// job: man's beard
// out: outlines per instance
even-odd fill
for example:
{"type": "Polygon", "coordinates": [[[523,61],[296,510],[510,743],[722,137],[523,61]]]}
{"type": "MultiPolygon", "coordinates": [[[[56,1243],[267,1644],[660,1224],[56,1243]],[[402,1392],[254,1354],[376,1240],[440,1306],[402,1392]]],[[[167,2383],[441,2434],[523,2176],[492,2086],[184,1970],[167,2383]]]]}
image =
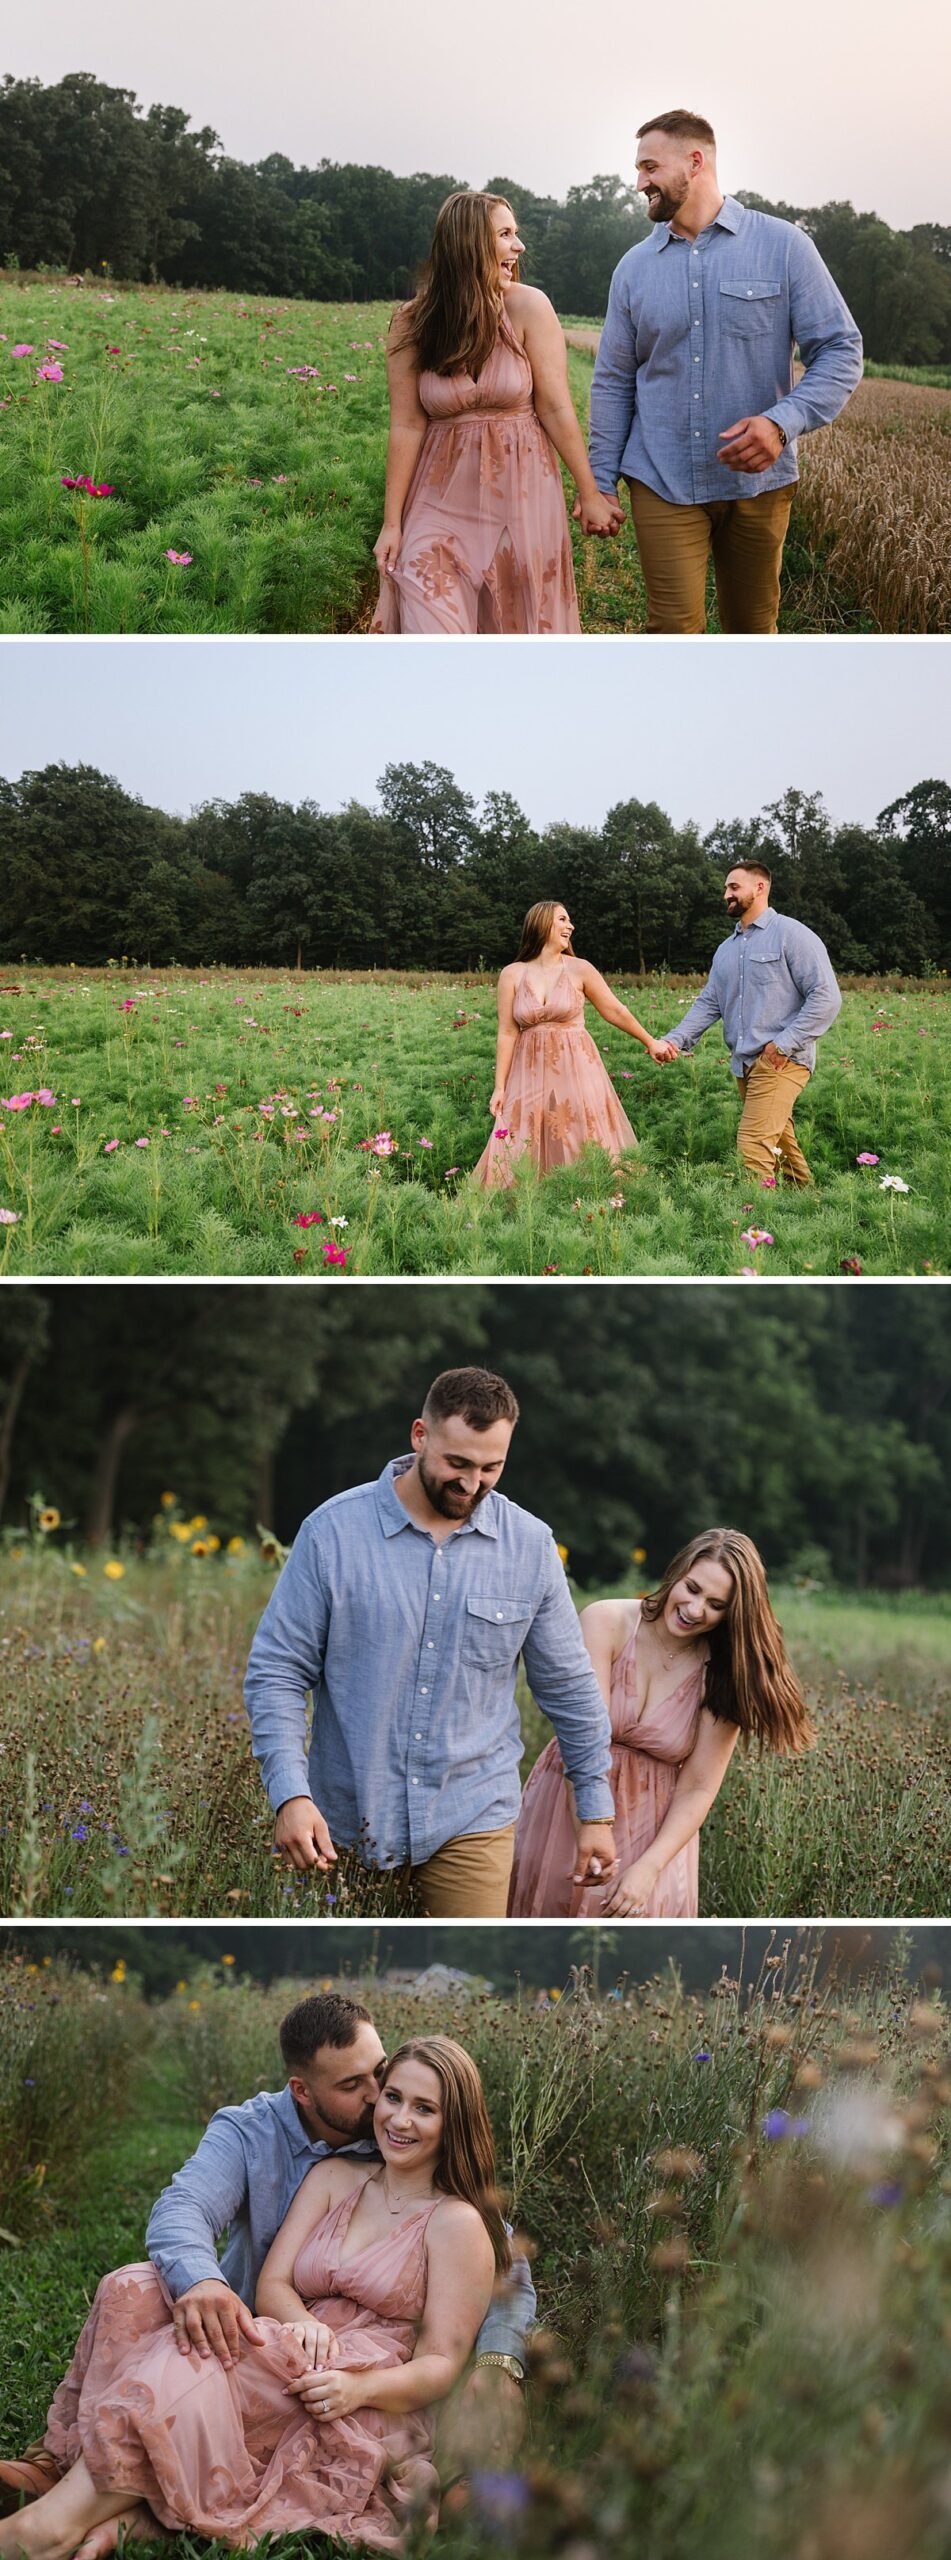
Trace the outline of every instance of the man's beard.
{"type": "Polygon", "coordinates": [[[672,185],[665,190],[659,190],[652,200],[648,195],[647,208],[649,220],[656,222],[673,220],[683,204],[689,190],[689,179],[683,179],[678,186],[672,185]]]}
{"type": "Polygon", "coordinates": [[[460,1487],[442,1481],[429,1474],[422,1454],[417,1454],[417,1466],[420,1480],[431,1506],[440,1516],[461,1521],[469,1517],[491,1488],[487,1486],[480,1486],[472,1497],[466,1496],[460,1487]]]}
{"type": "Polygon", "coordinates": [[[368,2104],[356,2124],[349,2118],[337,2114],[331,2106],[317,2104],[312,2098],[308,2112],[327,2131],[343,2135],[350,2143],[374,2138],[374,2108],[368,2104]]]}

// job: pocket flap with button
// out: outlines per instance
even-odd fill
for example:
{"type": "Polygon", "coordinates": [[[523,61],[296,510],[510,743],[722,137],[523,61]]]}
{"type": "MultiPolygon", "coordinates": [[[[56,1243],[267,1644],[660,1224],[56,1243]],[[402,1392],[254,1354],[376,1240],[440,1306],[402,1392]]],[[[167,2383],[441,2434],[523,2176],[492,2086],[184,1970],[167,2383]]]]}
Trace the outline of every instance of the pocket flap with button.
{"type": "Polygon", "coordinates": [[[532,1603],[528,1600],[498,1598],[494,1595],[476,1593],[467,1595],[467,1613],[480,1620],[503,1625],[512,1625],[529,1619],[532,1614],[532,1603]]]}
{"type": "Polygon", "coordinates": [[[719,288],[721,295],[732,299],[751,300],[777,299],[783,287],[777,283],[735,280],[722,280],[719,288]]]}

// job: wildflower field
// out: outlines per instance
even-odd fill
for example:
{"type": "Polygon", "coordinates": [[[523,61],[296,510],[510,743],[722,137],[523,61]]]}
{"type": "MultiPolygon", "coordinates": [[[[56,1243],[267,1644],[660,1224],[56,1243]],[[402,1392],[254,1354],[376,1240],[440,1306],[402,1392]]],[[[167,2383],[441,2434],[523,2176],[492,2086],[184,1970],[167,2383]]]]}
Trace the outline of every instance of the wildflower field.
{"type": "MultiPolygon", "coordinates": [[[[27,968],[0,984],[0,1271],[2,1275],[308,1275],[333,1279],[403,1275],[902,1275],[946,1273],[951,1265],[951,1203],[946,1176],[951,1119],[951,1038],[945,982],[854,980],[797,1111],[796,1126],[817,1180],[812,1192],[760,1186],[738,1166],[736,1089],[718,1031],[691,1058],[660,1071],[626,1036],[589,1017],[641,1146],[616,1168],[601,1150],[540,1182],[525,1162],[510,1190],[478,1191],[467,1179],[489,1137],[495,1046],[494,982],[408,974],[77,971],[27,968]]],[[[654,978],[618,988],[656,1034],[680,1019],[699,982],[654,978]]]]}
{"type": "MultiPolygon", "coordinates": [[[[164,288],[132,289],[10,277],[0,281],[0,632],[344,632],[366,630],[377,594],[372,549],[381,522],[387,421],[384,346],[391,305],[284,303],[164,288]]],[[[917,380],[899,385],[867,384],[832,435],[810,439],[786,553],[782,630],[946,630],[951,619],[945,542],[951,462],[951,396],[917,380]],[[875,489],[874,522],[866,520],[869,480],[875,489]]],[[[615,544],[585,543],[573,528],[583,625],[593,632],[645,629],[646,605],[632,532],[627,526],[615,544]]],[[[578,415],[586,423],[596,324],[585,324],[569,351],[569,375],[578,415]]]]}
{"type": "MultiPolygon", "coordinates": [[[[342,1841],[339,1866],[328,1877],[290,1878],[273,1854],[273,1818],[253,1763],[240,1690],[251,1636],[272,1587],[278,1557],[203,1516],[188,1522],[169,1509],[144,1554],[73,1551],[65,1531],[7,1540],[0,1556],[0,1909],[19,1917],[168,1916],[363,1918],[412,1915],[411,1885],[405,1874],[365,1871],[342,1841]]],[[[736,1753],[701,1840],[700,1910],[706,1917],[925,1917],[945,1909],[951,1856],[951,1603],[945,1595],[855,1596],[807,1587],[773,1591],[790,1653],[814,1706],[819,1743],[800,1763],[736,1753]]],[[[522,1678],[523,1781],[551,1732],[522,1678]]]]}
{"type": "MultiPolygon", "coordinates": [[[[943,1996],[896,1960],[881,1976],[817,1969],[822,1944],[792,1952],[779,1942],[747,1983],[737,1967],[703,1995],[683,1993],[655,1930],[654,1976],[594,2000],[583,1984],[542,2006],[481,1996],[402,1995],[371,1977],[356,1980],[390,2046],[406,2028],[454,2033],[481,2067],[511,2216],[532,2247],[540,2326],[531,2349],[525,2446],[505,2468],[475,2469],[470,2508],[430,2544],[435,2559],[476,2560],[499,2542],[532,2560],[557,2552],[608,2560],[634,2549],[655,2560],[940,2560],[947,2548],[947,2287],[951,2275],[949,2018],[943,1996]]],[[[38,2431],[102,2271],[140,2254],[152,2198],[198,2138],[210,2107],[280,2082],[275,2028],[300,1982],[258,1988],[212,1961],[146,2011],[123,1967],[95,1986],[40,1953],[45,1932],[1,1963],[0,2011],[5,2107],[0,2203],[8,2245],[0,2255],[0,2315],[6,2347],[0,2449],[9,2456],[38,2431]],[[47,2165],[41,2090],[59,2090],[70,2071],[72,2158],[47,2165]],[[104,2021],[85,2068],[75,2075],[72,2010],[104,2021]],[[110,2066],[123,2103],[101,2105],[110,2066]]],[[[196,2560],[198,2545],[184,2536],[170,2546],[174,2560],[196,2560]]],[[[277,2560],[292,2560],[300,2540],[276,2543],[277,2560]]]]}

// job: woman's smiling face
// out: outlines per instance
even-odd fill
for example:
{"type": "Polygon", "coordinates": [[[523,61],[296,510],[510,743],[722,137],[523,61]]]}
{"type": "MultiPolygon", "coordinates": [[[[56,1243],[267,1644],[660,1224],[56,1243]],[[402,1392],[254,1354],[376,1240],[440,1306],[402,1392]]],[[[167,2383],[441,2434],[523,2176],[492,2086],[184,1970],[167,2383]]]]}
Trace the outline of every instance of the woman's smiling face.
{"type": "Polygon", "coordinates": [[[509,205],[499,202],[491,208],[491,221],[498,259],[499,281],[504,292],[517,280],[515,270],[519,254],[524,251],[525,244],[521,242],[513,213],[509,205]]]}
{"type": "Polygon", "coordinates": [[[733,1576],[723,1563],[710,1557],[700,1558],[672,1587],[662,1614],[666,1633],[679,1640],[693,1640],[712,1631],[727,1616],[734,1594],[733,1576]]]}
{"type": "Polygon", "coordinates": [[[407,2055],[398,2064],[382,2088],[374,2112],[374,2131],[384,2162],[393,2166],[409,2166],[422,2170],[432,2170],[441,2156],[443,2131],[443,2105],[439,2079],[433,2067],[407,2055]]]}

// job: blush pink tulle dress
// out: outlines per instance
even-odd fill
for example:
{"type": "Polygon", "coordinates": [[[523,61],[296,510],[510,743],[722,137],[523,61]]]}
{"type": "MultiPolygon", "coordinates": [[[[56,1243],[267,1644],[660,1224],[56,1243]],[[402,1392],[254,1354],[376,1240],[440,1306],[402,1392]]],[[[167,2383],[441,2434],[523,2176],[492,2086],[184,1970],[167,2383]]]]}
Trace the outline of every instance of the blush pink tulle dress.
{"type": "Polygon", "coordinates": [[[511,1183],[515,1160],[527,1147],[540,1174],[571,1164],[586,1144],[602,1146],[616,1160],[623,1150],[637,1147],[637,1137],[616,1095],[594,1041],[584,1026],[584,995],[565,966],[555,978],[547,1003],[537,999],[525,973],[517,986],[513,1008],[519,1034],[506,1084],[500,1127],[507,1135],[491,1137],[472,1178],[484,1188],[511,1183]]]}
{"type": "Polygon", "coordinates": [[[480,375],[419,373],[419,398],[429,420],[404,509],[402,541],[395,569],[384,577],[371,630],[383,633],[500,634],[578,633],[580,626],[564,492],[557,455],[534,410],[531,366],[526,353],[503,323],[498,342],[480,375]]]}
{"type": "MultiPolygon", "coordinates": [[[[259,2320],[267,2342],[260,2348],[242,2342],[237,2363],[227,2371],[214,2359],[180,2354],[166,2296],[151,2264],[118,2270],[101,2285],[76,2357],[51,2406],[45,2444],[63,2471],[83,2455],[98,2489],[145,2501],[161,2524],[246,2548],[267,2533],[324,2534],[384,2551],[399,2551],[413,2521],[438,2519],[439,2482],[432,2458],[434,2420],[428,2409],[397,2416],[364,2407],[339,2420],[312,2420],[285,2386],[308,2368],[303,2352],[285,2327],[271,2318],[259,2320]]],[[[387,2366],[412,2358],[428,2282],[424,2234],[437,2197],[383,2238],[340,2258],[364,2179],[314,2228],[296,2260],[293,2283],[311,2312],[336,2331],[346,2367],[387,2366]]]]}
{"type": "MultiPolygon", "coordinates": [[[[636,1651],[640,1615],[612,1670],[610,1706],[612,1741],[610,1781],[615,1800],[615,1842],[622,1872],[650,1848],[666,1816],[679,1772],[695,1741],[705,1663],[694,1663],[676,1690],[638,1718],[636,1710],[636,1651]]],[[[509,1903],[510,1917],[598,1917],[604,1914],[605,1887],[576,1887],[571,1883],[575,1838],[560,1752],[554,1739],[544,1750],[526,1782],[517,1827],[509,1903]]],[[[664,1867],[644,1916],[682,1919],[699,1916],[699,1841],[697,1833],[664,1867]]]]}

